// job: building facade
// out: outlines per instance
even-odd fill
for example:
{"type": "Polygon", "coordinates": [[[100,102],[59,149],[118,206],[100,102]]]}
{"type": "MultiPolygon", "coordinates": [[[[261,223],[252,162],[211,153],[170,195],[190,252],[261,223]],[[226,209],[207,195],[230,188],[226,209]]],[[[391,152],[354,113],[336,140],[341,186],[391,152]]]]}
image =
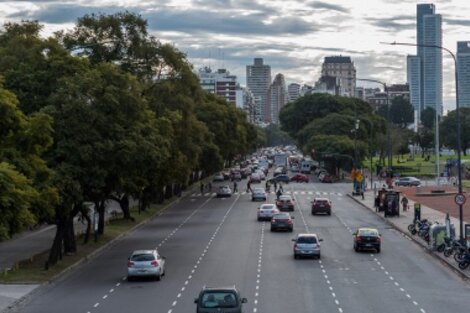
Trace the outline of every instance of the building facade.
{"type": "Polygon", "coordinates": [[[251,91],[247,88],[239,86],[237,86],[237,107],[244,111],[246,115],[247,119],[247,121],[253,124],[255,124],[258,117],[256,115],[256,110],[254,97],[251,91]]]}
{"type": "Polygon", "coordinates": [[[279,124],[279,112],[282,107],[287,104],[288,100],[287,90],[284,75],[282,74],[277,74],[272,84],[270,85],[268,93],[268,103],[270,104],[268,109],[269,119],[265,121],[269,123],[279,124]]]}
{"type": "Polygon", "coordinates": [[[297,83],[292,83],[287,86],[288,91],[288,102],[293,102],[297,100],[300,97],[300,93],[301,85],[297,83]]]}
{"type": "Polygon", "coordinates": [[[330,57],[325,57],[324,62],[322,66],[321,77],[326,76],[337,77],[339,80],[339,95],[352,97],[355,95],[356,83],[356,70],[353,62],[352,62],[350,57],[340,56],[332,56],[330,57]]]}
{"type": "Polygon", "coordinates": [[[257,114],[259,117],[261,122],[267,122],[270,118],[270,111],[268,103],[268,90],[271,83],[271,69],[269,65],[265,65],[262,58],[255,58],[253,64],[254,65],[246,65],[246,75],[247,85],[248,89],[250,89],[254,96],[257,114]]]}
{"type": "Polygon", "coordinates": [[[200,68],[197,74],[201,85],[204,90],[211,93],[216,94],[226,99],[227,101],[236,105],[237,100],[236,98],[237,94],[236,90],[238,85],[236,76],[231,74],[225,69],[219,69],[215,72],[212,71],[210,67],[205,67],[201,69],[200,68]]]}
{"type": "Polygon", "coordinates": [[[459,103],[460,107],[470,107],[470,41],[458,41],[457,44],[457,55],[458,77],[458,90],[459,103]]]}
{"type": "MultiPolygon", "coordinates": [[[[442,77],[442,49],[431,47],[417,46],[417,55],[407,56],[407,78],[411,93],[410,100],[417,112],[419,119],[420,113],[425,107],[433,107],[441,116],[443,112],[443,99],[442,94],[443,90],[442,77]]],[[[442,19],[441,15],[435,13],[435,8],[434,4],[418,4],[417,8],[416,23],[417,45],[427,45],[442,46],[442,19]]]]}

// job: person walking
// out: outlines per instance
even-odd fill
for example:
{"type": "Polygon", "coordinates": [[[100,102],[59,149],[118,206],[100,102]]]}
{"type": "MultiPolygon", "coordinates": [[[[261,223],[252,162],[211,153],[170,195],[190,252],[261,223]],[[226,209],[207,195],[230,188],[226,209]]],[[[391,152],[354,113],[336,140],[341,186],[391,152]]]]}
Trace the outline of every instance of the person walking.
{"type": "Polygon", "coordinates": [[[274,184],[274,191],[278,190],[277,189],[277,182],[275,179],[274,184]]]}
{"type": "Polygon", "coordinates": [[[210,192],[212,191],[212,185],[210,181],[208,184],[209,193],[210,192]]]}
{"type": "Polygon", "coordinates": [[[277,191],[276,196],[277,196],[277,200],[279,200],[279,199],[282,194],[281,189],[280,187],[277,191]]]}
{"type": "Polygon", "coordinates": [[[283,183],[279,182],[279,190],[282,194],[283,193],[283,189],[282,184],[283,183]]]}
{"type": "Polygon", "coordinates": [[[202,195],[204,192],[204,185],[202,181],[200,184],[200,191],[202,195]]]}
{"type": "Polygon", "coordinates": [[[233,190],[234,188],[233,192],[238,192],[238,186],[236,181],[234,181],[233,186],[233,190]]]}
{"type": "Polygon", "coordinates": [[[408,202],[409,202],[406,196],[407,195],[404,195],[401,201],[402,207],[403,212],[407,211],[408,207],[408,202]]]}
{"type": "Polygon", "coordinates": [[[251,186],[251,181],[248,181],[247,184],[247,188],[246,192],[251,192],[252,191],[251,186]]]}

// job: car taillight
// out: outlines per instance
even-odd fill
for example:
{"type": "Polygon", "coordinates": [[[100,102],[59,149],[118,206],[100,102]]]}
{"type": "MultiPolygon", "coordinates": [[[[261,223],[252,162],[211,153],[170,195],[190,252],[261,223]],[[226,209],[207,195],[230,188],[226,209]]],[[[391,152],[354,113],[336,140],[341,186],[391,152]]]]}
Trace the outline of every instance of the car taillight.
{"type": "Polygon", "coordinates": [[[276,210],[272,210],[271,213],[276,213],[276,210]]]}
{"type": "Polygon", "coordinates": [[[156,267],[158,266],[158,262],[154,260],[154,261],[151,262],[151,266],[156,267]]]}
{"type": "Polygon", "coordinates": [[[356,236],[356,241],[361,241],[362,240],[361,236],[356,236]]]}
{"type": "Polygon", "coordinates": [[[288,221],[288,224],[293,224],[293,222],[290,218],[288,221]]]}
{"type": "Polygon", "coordinates": [[[128,267],[132,267],[136,264],[134,262],[130,261],[129,260],[127,265],[128,267]]]}
{"type": "Polygon", "coordinates": [[[381,241],[381,237],[377,236],[379,237],[376,237],[376,241],[380,242],[381,241]]]}

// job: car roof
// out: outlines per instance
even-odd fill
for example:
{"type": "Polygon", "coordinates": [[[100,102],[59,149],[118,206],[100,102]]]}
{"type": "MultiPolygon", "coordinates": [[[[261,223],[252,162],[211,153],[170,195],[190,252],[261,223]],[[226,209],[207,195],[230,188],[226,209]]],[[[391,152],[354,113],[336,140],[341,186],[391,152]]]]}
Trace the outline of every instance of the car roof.
{"type": "Polygon", "coordinates": [[[236,287],[234,286],[229,286],[213,287],[203,286],[202,291],[233,291],[238,293],[238,291],[236,287]]]}
{"type": "Polygon", "coordinates": [[[314,198],[314,200],[319,201],[317,200],[324,201],[331,201],[327,198],[314,198]]]}
{"type": "Polygon", "coordinates": [[[280,198],[288,199],[286,198],[291,199],[293,198],[289,195],[282,195],[278,198],[282,199],[280,198]]]}
{"type": "Polygon", "coordinates": [[[137,250],[133,251],[132,255],[143,254],[152,254],[158,251],[155,249],[151,249],[153,250],[137,250]]]}
{"type": "Polygon", "coordinates": [[[317,234],[311,233],[301,233],[297,235],[297,238],[302,237],[318,237],[317,234]]]}
{"type": "Polygon", "coordinates": [[[358,231],[378,231],[378,229],[369,227],[362,227],[358,228],[358,231]]]}

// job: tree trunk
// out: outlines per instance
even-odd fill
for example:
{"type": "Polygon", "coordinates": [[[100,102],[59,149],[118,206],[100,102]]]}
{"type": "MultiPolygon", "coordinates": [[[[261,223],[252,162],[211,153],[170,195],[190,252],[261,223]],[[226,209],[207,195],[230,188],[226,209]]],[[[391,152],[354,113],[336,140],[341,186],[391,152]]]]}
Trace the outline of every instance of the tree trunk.
{"type": "Polygon", "coordinates": [[[70,216],[66,219],[65,223],[64,236],[64,252],[67,256],[68,255],[76,253],[76,242],[74,230],[74,226],[73,217],[75,216],[70,216]]]}
{"type": "Polygon", "coordinates": [[[64,212],[65,208],[63,204],[61,204],[61,207],[57,208],[56,217],[56,232],[51,249],[50,249],[48,261],[46,261],[45,268],[47,270],[52,266],[54,266],[58,261],[62,259],[63,253],[63,243],[65,223],[64,212]]]}
{"type": "Polygon", "coordinates": [[[97,233],[100,235],[104,234],[105,216],[105,201],[102,200],[100,201],[95,202],[95,211],[96,209],[99,215],[98,224],[98,228],[97,233]]]}
{"type": "Polygon", "coordinates": [[[135,221],[135,219],[131,216],[130,209],[130,205],[129,196],[125,193],[121,195],[123,196],[118,197],[110,196],[109,198],[118,202],[123,213],[123,218],[124,220],[128,220],[135,221]]]}
{"type": "Polygon", "coordinates": [[[87,223],[87,226],[85,234],[83,243],[86,244],[88,243],[91,233],[91,223],[92,223],[91,219],[88,215],[86,211],[82,211],[82,215],[85,219],[87,223]]]}

